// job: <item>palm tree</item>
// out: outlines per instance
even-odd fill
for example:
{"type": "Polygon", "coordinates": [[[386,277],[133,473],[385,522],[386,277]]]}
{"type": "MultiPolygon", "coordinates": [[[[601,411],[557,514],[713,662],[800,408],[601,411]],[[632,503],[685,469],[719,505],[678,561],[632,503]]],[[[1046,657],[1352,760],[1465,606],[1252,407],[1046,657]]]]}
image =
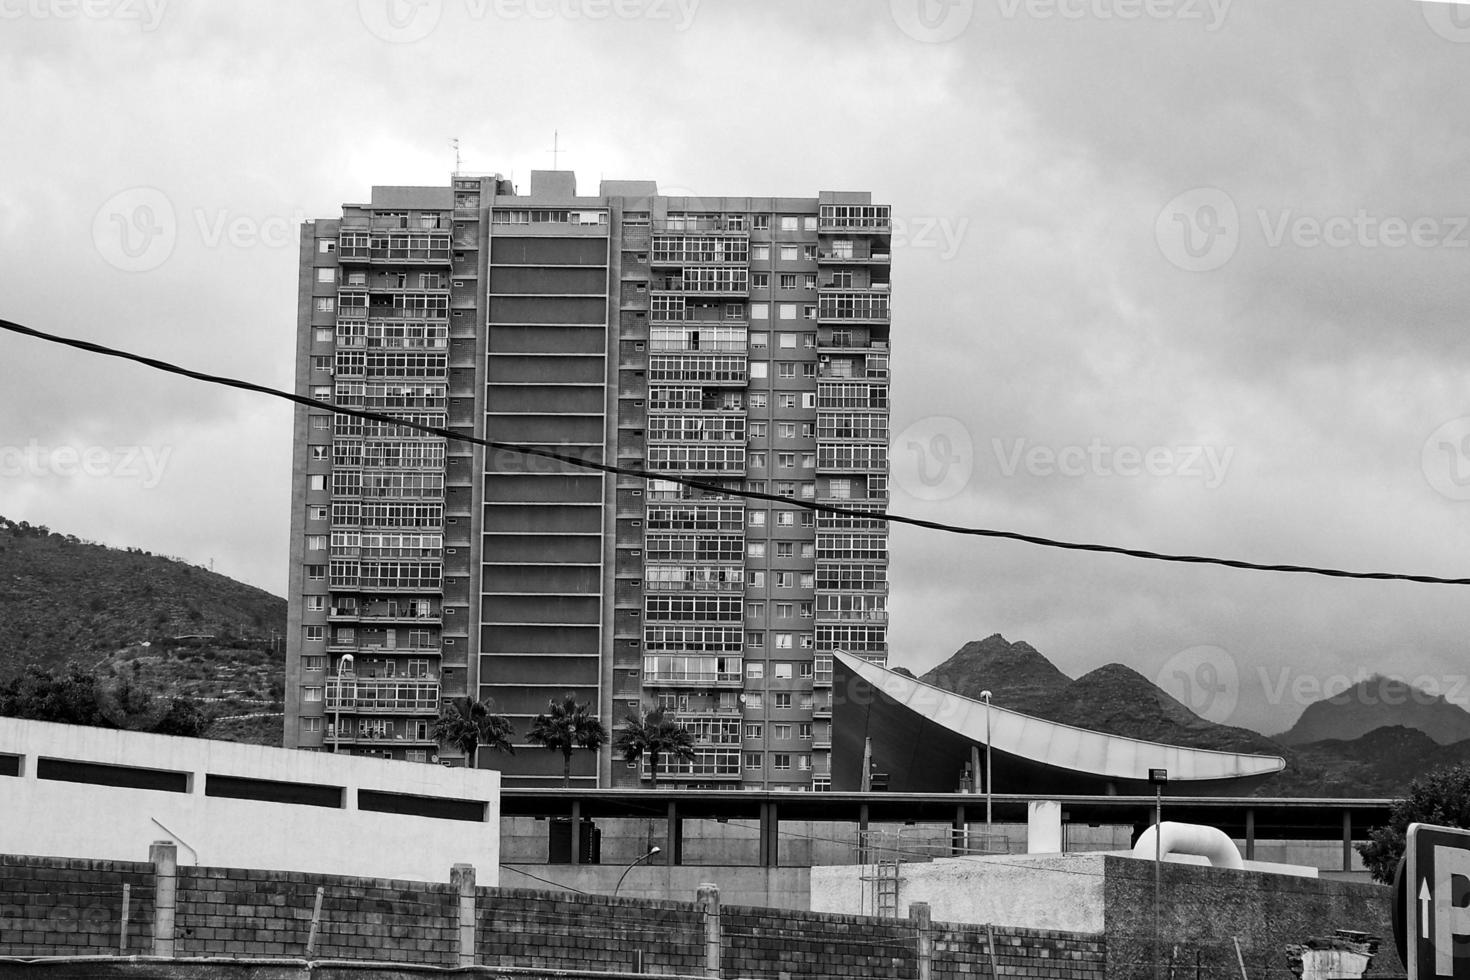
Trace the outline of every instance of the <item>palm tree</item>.
{"type": "Polygon", "coordinates": [[[666,717],[664,707],[660,706],[640,715],[630,711],[613,744],[627,763],[634,763],[645,755],[649,757],[653,781],[657,785],[660,755],[668,754],[680,759],[692,759],[695,753],[693,736],[688,729],[666,717]]]}
{"type": "Polygon", "coordinates": [[[457,747],[465,753],[467,767],[477,766],[477,749],[481,744],[497,751],[514,754],[513,739],[514,731],[507,717],[493,713],[493,701],[471,701],[465,697],[459,697],[442,707],[441,712],[434,722],[431,734],[439,743],[457,747]]]}
{"type": "Polygon", "coordinates": [[[555,699],[549,700],[547,712],[537,715],[526,735],[527,740],[540,744],[551,750],[561,752],[564,760],[564,787],[570,787],[570,766],[573,749],[583,748],[595,751],[607,741],[607,733],[601,722],[589,713],[589,704],[576,702],[574,694],[568,692],[560,702],[555,699]]]}

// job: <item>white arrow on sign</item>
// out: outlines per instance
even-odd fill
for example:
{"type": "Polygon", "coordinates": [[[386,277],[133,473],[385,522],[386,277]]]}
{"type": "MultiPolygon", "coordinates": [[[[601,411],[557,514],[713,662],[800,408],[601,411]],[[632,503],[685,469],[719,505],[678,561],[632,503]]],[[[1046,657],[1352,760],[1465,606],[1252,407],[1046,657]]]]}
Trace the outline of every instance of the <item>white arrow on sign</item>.
{"type": "Polygon", "coordinates": [[[1429,907],[1431,900],[1431,894],[1427,879],[1422,879],[1418,897],[1421,908],[1419,918],[1421,926],[1421,938],[1430,938],[1430,928],[1429,907]]]}

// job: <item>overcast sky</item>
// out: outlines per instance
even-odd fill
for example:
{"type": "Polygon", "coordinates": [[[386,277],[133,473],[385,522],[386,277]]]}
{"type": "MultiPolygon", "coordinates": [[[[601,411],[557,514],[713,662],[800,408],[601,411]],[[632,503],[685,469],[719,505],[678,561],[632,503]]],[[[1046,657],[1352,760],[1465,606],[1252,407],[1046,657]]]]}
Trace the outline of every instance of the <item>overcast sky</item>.
{"type": "MultiPolygon", "coordinates": [[[[297,224],[367,198],[372,184],[445,184],[460,140],[463,169],[526,178],[551,164],[553,133],[586,192],[601,178],[655,178],[666,193],[814,196],[820,190],[866,189],[895,210],[893,511],[952,522],[1163,551],[1470,578],[1470,185],[1465,93],[1470,77],[1470,6],[1402,0],[522,0],[341,0],[331,3],[177,0],[0,0],[0,316],[284,388],[293,380],[297,224]]],[[[1072,676],[1117,660],[1156,678],[1209,717],[1279,731],[1322,690],[1373,671],[1396,672],[1470,703],[1470,587],[1333,580],[1146,562],[896,528],[893,533],[891,663],[921,670],[991,632],[1032,643],[1072,676]]],[[[0,513],[93,539],[178,555],[284,595],[287,571],[290,412],[287,406],[0,334],[0,513]]]]}

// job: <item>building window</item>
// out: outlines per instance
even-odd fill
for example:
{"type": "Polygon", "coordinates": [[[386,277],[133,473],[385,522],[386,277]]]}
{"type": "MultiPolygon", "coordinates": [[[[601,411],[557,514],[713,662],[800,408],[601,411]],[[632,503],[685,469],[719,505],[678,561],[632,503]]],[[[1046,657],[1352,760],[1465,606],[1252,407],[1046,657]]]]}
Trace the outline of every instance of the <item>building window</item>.
{"type": "Polygon", "coordinates": [[[306,546],[308,551],[316,551],[327,550],[327,535],[308,535],[306,538],[306,546]]]}
{"type": "Polygon", "coordinates": [[[794,542],[786,541],[781,542],[777,542],[776,556],[780,558],[789,558],[794,557],[794,542]]]}
{"type": "Polygon", "coordinates": [[[768,345],[768,333],[764,332],[752,332],[748,335],[751,348],[756,349],[765,349],[768,345]]]}
{"type": "Polygon", "coordinates": [[[796,378],[797,368],[796,362],[778,362],[778,378],[789,379],[796,378]]]}
{"type": "MultiPolygon", "coordinates": [[[[799,635],[799,644],[801,649],[814,649],[814,635],[810,633],[804,633],[799,635]]],[[[811,676],[809,672],[802,676],[811,676]]],[[[809,667],[810,665],[805,665],[809,667]]]]}
{"type": "Polygon", "coordinates": [[[769,289],[769,273],[752,273],[750,283],[751,289],[769,289]]]}
{"type": "Polygon", "coordinates": [[[778,692],[773,695],[773,708],[778,709],[790,709],[792,706],[792,694],[788,692],[778,692]]]}
{"type": "Polygon", "coordinates": [[[766,525],[766,511],[753,510],[748,513],[748,524],[752,527],[761,527],[766,525]]]}
{"type": "Polygon", "coordinates": [[[303,702],[308,703],[318,703],[322,701],[323,688],[319,686],[307,686],[302,689],[303,698],[303,702]]]}
{"type": "Polygon", "coordinates": [[[778,407],[784,409],[794,409],[796,406],[796,393],[782,393],[778,395],[778,407]]]}
{"type": "Polygon", "coordinates": [[[802,602],[798,604],[798,609],[800,617],[806,619],[811,619],[814,615],[814,605],[810,602],[802,602]]]}
{"type": "Polygon", "coordinates": [[[314,300],[314,309],[318,312],[331,312],[335,310],[335,297],[316,297],[314,300]]]}
{"type": "Polygon", "coordinates": [[[750,318],[753,320],[769,320],[769,304],[761,302],[762,303],[752,303],[750,307],[750,318]]]}
{"type": "Polygon", "coordinates": [[[305,573],[307,581],[325,581],[327,573],[327,565],[323,564],[309,564],[305,566],[305,573]]]}
{"type": "Polygon", "coordinates": [[[753,245],[751,249],[751,255],[752,261],[759,261],[764,262],[770,260],[770,247],[767,243],[766,244],[753,245]]]}
{"type": "Polygon", "coordinates": [[[780,230],[784,232],[798,231],[798,216],[792,215],[782,215],[780,218],[780,230]]]}
{"type": "Polygon", "coordinates": [[[798,305],[791,303],[782,303],[778,305],[779,320],[795,320],[797,317],[796,311],[798,305]]]}
{"type": "Polygon", "coordinates": [[[314,340],[318,343],[332,343],[334,339],[334,332],[332,328],[328,327],[326,328],[316,328],[314,332],[314,340]]]}
{"type": "MultiPolygon", "coordinates": [[[[810,290],[817,288],[817,278],[815,274],[804,274],[804,288],[810,290]]],[[[815,310],[815,307],[807,307],[807,309],[815,310]]],[[[816,318],[813,312],[813,316],[807,318],[816,318]]]]}
{"type": "Polygon", "coordinates": [[[775,611],[776,618],[790,618],[793,614],[794,607],[792,603],[786,602],[776,604],[775,611]]]}
{"type": "Polygon", "coordinates": [[[310,447],[311,454],[310,458],[314,461],[323,461],[329,458],[329,447],[325,445],[314,445],[310,447]]]}
{"type": "Polygon", "coordinates": [[[799,254],[798,246],[794,245],[781,245],[779,254],[781,261],[797,261],[799,254]]]}
{"type": "Polygon", "coordinates": [[[803,224],[804,231],[817,231],[817,216],[813,215],[807,215],[802,218],[803,224]]]}
{"type": "Polygon", "coordinates": [[[316,268],[316,282],[324,284],[332,284],[336,282],[336,269],[329,267],[316,268]]]}
{"type": "Polygon", "coordinates": [[[791,755],[787,753],[774,753],[772,756],[773,763],[772,768],[777,771],[789,771],[791,768],[791,755]]]}
{"type": "Polygon", "coordinates": [[[331,418],[329,415],[322,414],[311,416],[310,428],[317,431],[329,431],[331,428],[331,418]]]}
{"type": "Polygon", "coordinates": [[[305,607],[307,611],[318,612],[325,610],[325,596],[317,595],[313,595],[305,597],[305,607]]]}
{"type": "Polygon", "coordinates": [[[319,254],[332,254],[336,248],[336,239],[318,239],[318,248],[319,254]]]}
{"type": "MultiPolygon", "coordinates": [[[[765,648],[765,636],[763,632],[757,631],[751,631],[746,634],[746,646],[755,649],[765,648]]],[[[763,678],[763,664],[757,663],[747,663],[746,678],[753,679],[763,678]]]]}
{"type": "Polygon", "coordinates": [[[778,468],[794,468],[796,461],[796,453],[782,452],[778,454],[778,468]]]}
{"type": "Polygon", "coordinates": [[[790,724],[779,723],[773,725],[773,740],[791,740],[793,733],[793,726],[790,724]]]}
{"type": "Polygon", "coordinates": [[[751,361],[749,364],[749,377],[753,380],[760,380],[768,377],[769,363],[761,361],[751,361]]]}
{"type": "Polygon", "coordinates": [[[766,214],[754,214],[752,217],[752,222],[751,226],[753,230],[762,231],[770,231],[770,215],[766,214]]]}
{"type": "Polygon", "coordinates": [[[744,736],[748,740],[760,740],[763,736],[763,725],[756,723],[745,725],[744,736]]]}
{"type": "Polygon", "coordinates": [[[778,588],[791,588],[794,583],[794,573],[787,571],[777,571],[775,574],[775,586],[778,588]]]}
{"type": "Polygon", "coordinates": [[[814,676],[814,665],[810,662],[799,663],[799,677],[803,679],[812,679],[814,676]]]}
{"type": "MultiPolygon", "coordinates": [[[[778,680],[788,680],[793,678],[793,664],[790,662],[779,662],[774,664],[773,669],[774,670],[773,677],[778,680]]],[[[778,649],[781,645],[780,640],[780,636],[787,636],[788,649],[789,647],[789,634],[778,634],[778,649]]]]}
{"type": "Polygon", "coordinates": [[[779,276],[779,287],[783,290],[793,290],[797,288],[797,274],[786,274],[784,273],[779,276]]]}
{"type": "Polygon", "coordinates": [[[777,512],[777,526],[786,527],[794,526],[794,512],[787,510],[782,510],[777,512]]]}
{"type": "Polygon", "coordinates": [[[760,771],[762,768],[762,758],[760,753],[745,753],[745,768],[748,770],[760,771]]]}

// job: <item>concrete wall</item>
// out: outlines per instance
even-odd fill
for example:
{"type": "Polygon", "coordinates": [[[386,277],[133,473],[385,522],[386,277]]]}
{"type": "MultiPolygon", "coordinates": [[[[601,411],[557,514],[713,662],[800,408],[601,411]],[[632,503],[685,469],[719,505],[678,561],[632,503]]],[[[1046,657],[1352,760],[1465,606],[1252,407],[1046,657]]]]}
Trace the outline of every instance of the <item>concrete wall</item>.
{"type": "Polygon", "coordinates": [[[179,862],[251,869],[291,868],[303,872],[443,882],[455,862],[476,865],[482,884],[498,883],[500,773],[288,750],[218,741],[172,737],[0,718],[0,754],[18,759],[19,776],[0,776],[5,818],[0,824],[0,852],[120,861],[144,859],[153,840],[178,840],[179,862]],[[363,809],[370,793],[396,794],[376,800],[463,814],[465,801],[483,803],[478,821],[363,809]],[[224,797],[222,779],[233,780],[227,792],[328,797],[337,790],[336,806],[224,797]],[[116,783],[139,781],[172,788],[144,788],[116,783]]]}
{"type": "MultiPolygon", "coordinates": [[[[928,902],[936,921],[975,923],[1081,933],[1101,933],[1104,929],[1104,901],[1103,854],[1016,856],[1000,859],[970,857],[898,865],[897,909],[905,909],[913,902],[928,902]]],[[[812,868],[811,874],[811,903],[812,911],[843,914],[874,914],[877,908],[878,870],[874,865],[812,868]]]]}

